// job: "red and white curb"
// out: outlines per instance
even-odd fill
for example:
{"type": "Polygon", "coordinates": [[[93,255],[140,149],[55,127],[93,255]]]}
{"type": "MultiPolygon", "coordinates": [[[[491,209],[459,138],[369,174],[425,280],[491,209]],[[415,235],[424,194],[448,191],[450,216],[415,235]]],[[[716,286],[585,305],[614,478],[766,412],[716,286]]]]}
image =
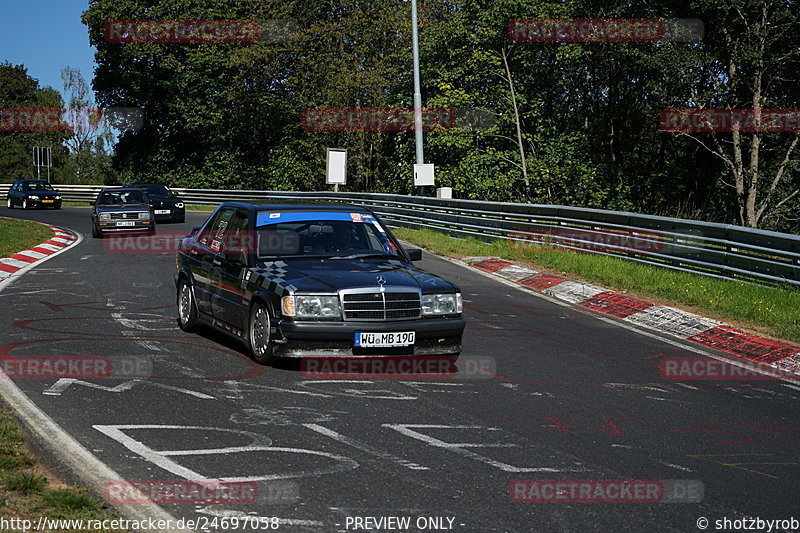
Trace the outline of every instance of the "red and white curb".
{"type": "Polygon", "coordinates": [[[782,373],[800,376],[800,345],[774,340],[744,332],[726,324],[674,308],[660,305],[598,286],[523,267],[501,259],[486,257],[467,257],[460,260],[473,267],[566,302],[646,328],[706,347],[721,351],[758,364],[771,367],[782,373]]]}
{"type": "Polygon", "coordinates": [[[81,240],[80,236],[69,231],[49,224],[45,224],[54,232],[54,236],[48,240],[38,245],[26,250],[21,251],[4,258],[0,258],[0,286],[11,278],[22,273],[32,267],[37,263],[57,254],[63,251],[81,240]]]}

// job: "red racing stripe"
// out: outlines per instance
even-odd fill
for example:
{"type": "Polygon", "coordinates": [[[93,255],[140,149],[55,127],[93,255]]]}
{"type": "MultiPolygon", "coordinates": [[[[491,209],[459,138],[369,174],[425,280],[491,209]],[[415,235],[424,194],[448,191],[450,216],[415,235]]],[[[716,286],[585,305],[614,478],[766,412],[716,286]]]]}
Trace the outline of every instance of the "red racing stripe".
{"type": "Polygon", "coordinates": [[[513,265],[510,262],[499,259],[490,259],[478,262],[472,264],[473,267],[489,272],[493,273],[501,269],[513,265]]]}
{"type": "Polygon", "coordinates": [[[565,278],[545,273],[539,273],[519,280],[518,283],[530,288],[541,291],[569,280],[565,278]]]}
{"type": "Polygon", "coordinates": [[[691,337],[687,340],[712,348],[762,363],[770,364],[784,359],[800,352],[800,346],[790,344],[785,342],[773,340],[745,333],[730,326],[721,325],[691,337]]]}
{"type": "Polygon", "coordinates": [[[577,305],[605,314],[621,318],[625,318],[642,311],[654,305],[653,303],[635,298],[619,293],[610,291],[600,293],[583,302],[579,302],[577,305]]]}
{"type": "Polygon", "coordinates": [[[32,263],[38,261],[38,258],[36,258],[18,253],[13,254],[9,257],[16,260],[23,261],[28,263],[32,263]]]}
{"type": "Polygon", "coordinates": [[[31,250],[42,253],[42,254],[49,255],[55,253],[55,251],[39,246],[37,246],[30,249],[31,250]]]}

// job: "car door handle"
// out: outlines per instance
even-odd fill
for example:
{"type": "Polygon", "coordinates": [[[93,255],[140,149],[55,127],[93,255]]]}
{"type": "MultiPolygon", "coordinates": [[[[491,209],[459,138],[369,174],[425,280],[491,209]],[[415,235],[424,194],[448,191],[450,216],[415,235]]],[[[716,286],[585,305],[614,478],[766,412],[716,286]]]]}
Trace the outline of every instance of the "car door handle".
{"type": "Polygon", "coordinates": [[[221,264],[221,263],[218,259],[214,259],[212,262],[212,264],[216,266],[220,266],[221,264]]]}

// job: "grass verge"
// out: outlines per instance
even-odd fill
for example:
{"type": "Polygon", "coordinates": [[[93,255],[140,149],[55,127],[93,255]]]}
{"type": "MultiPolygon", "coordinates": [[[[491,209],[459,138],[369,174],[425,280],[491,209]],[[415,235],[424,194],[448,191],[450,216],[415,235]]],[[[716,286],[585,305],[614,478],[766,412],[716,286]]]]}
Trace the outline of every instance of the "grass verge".
{"type": "Polygon", "coordinates": [[[488,243],[472,238],[456,239],[438,231],[398,228],[393,231],[398,237],[438,254],[451,257],[488,256],[503,258],[532,268],[579,279],[662,304],[682,308],[695,313],[769,336],[800,343],[800,291],[790,288],[785,289],[764,287],[728,280],[721,280],[696,274],[679,272],[617,258],[540,246],[512,247],[506,239],[488,243]]]}
{"type": "Polygon", "coordinates": [[[20,251],[28,249],[52,238],[54,235],[52,230],[46,226],[31,221],[7,218],[0,217],[0,258],[8,256],[20,251]]]}
{"type": "MultiPolygon", "coordinates": [[[[76,520],[112,520],[118,517],[113,511],[97,502],[85,489],[65,485],[57,482],[38,464],[36,460],[26,449],[24,432],[18,423],[7,409],[0,405],[0,516],[8,520],[14,518],[36,522],[41,516],[53,519],[76,520]]],[[[111,532],[123,530],[102,530],[111,532]]]]}

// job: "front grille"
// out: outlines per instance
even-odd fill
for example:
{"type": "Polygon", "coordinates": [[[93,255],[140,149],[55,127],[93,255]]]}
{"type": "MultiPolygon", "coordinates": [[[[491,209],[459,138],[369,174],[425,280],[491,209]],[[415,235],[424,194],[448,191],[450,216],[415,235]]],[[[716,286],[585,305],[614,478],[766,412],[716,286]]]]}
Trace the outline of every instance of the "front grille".
{"type": "Polygon", "coordinates": [[[347,292],[343,291],[342,300],[345,320],[381,321],[410,319],[419,318],[421,313],[420,296],[419,292],[395,292],[391,291],[381,292],[347,292]]]}
{"type": "Polygon", "coordinates": [[[138,220],[139,216],[138,212],[126,212],[124,213],[110,213],[111,217],[111,220],[138,220]]]}

